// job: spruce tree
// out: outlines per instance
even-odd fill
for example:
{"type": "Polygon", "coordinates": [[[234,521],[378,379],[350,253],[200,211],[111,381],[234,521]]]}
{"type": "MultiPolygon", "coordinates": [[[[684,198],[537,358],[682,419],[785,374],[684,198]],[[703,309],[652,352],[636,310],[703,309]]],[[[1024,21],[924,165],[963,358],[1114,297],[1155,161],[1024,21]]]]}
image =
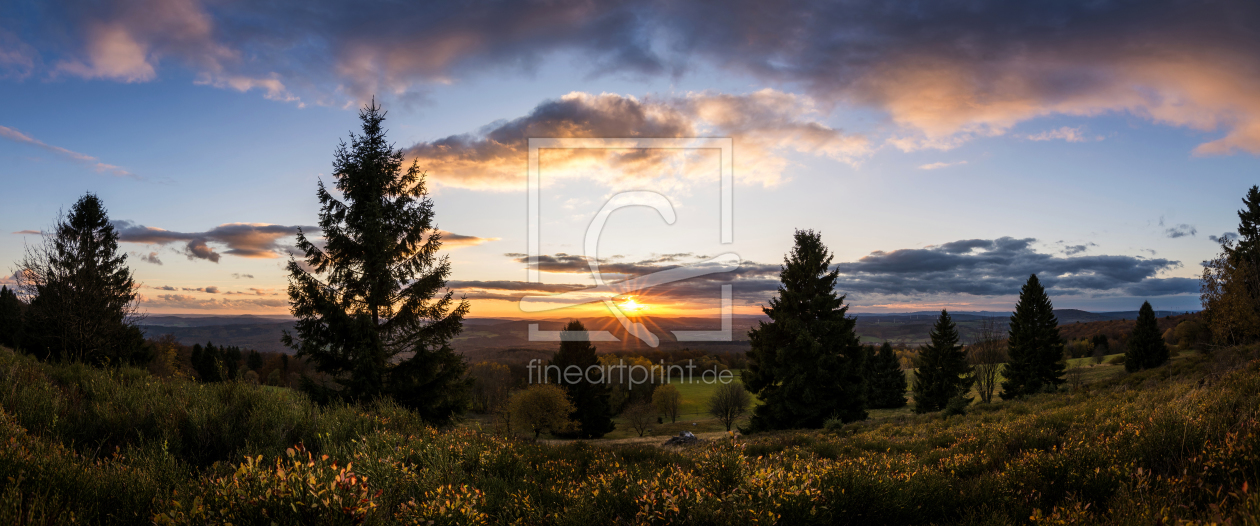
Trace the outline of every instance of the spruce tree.
{"type": "Polygon", "coordinates": [[[1002,382],[1002,399],[1009,399],[1053,389],[1065,382],[1063,377],[1065,365],[1062,361],[1062,343],[1051,301],[1034,273],[1022,288],[1015,312],[1011,317],[1008,342],[1009,360],[1002,372],[1006,380],[1002,382]]]}
{"type": "Polygon", "coordinates": [[[74,204],[68,216],[60,219],[41,245],[29,248],[19,270],[19,284],[30,305],[25,318],[24,349],[45,359],[80,361],[95,364],[143,363],[148,361],[142,332],[136,325],[136,286],[124,252],[119,251],[117,234],[100,199],[88,192],[74,204]]]}
{"type": "Polygon", "coordinates": [[[884,342],[878,351],[874,352],[868,367],[868,405],[872,408],[898,408],[906,405],[907,380],[894,350],[889,342],[884,342]]]}
{"type": "Polygon", "coordinates": [[[942,311],[930,333],[930,344],[921,348],[919,366],[915,373],[914,392],[915,412],[922,413],[943,410],[954,397],[963,397],[964,406],[972,400],[966,396],[975,380],[971,375],[972,369],[961,344],[956,325],[946,310],[942,311]]]}
{"type": "Polygon", "coordinates": [[[0,286],[0,345],[12,349],[18,349],[20,344],[22,329],[22,316],[23,304],[18,298],[15,292],[4,286],[0,286]]]}
{"type": "Polygon", "coordinates": [[[1149,302],[1144,302],[1139,311],[1135,327],[1127,342],[1127,347],[1125,355],[1125,367],[1127,372],[1134,372],[1163,365],[1169,358],[1169,351],[1159,331],[1157,320],[1154,311],[1149,302]]]}
{"type": "Polygon", "coordinates": [[[434,210],[425,185],[425,175],[415,163],[403,170],[403,153],[387,143],[383,123],[385,115],[373,101],[360,112],[362,135],[351,133],[351,144],[340,143],[333,162],[336,196],[320,181],[317,194],[322,206],[318,222],[325,241],[322,248],[298,231],[298,246],[305,254],[304,261],[289,260],[291,310],[297,319],[293,333],[285,333],[284,342],[330,380],[322,383],[307,380],[303,387],[318,400],[365,401],[387,396],[418,412],[426,421],[442,426],[466,408],[469,381],[463,378],[467,366],[448,344],[462,329],[462,320],[469,308],[467,301],[454,299],[451,291],[441,294],[451,270],[448,258],[438,255],[442,239],[434,224],[434,210]]]}
{"type": "Polygon", "coordinates": [[[797,230],[794,235],[795,246],[785,259],[776,296],[763,311],[770,319],[749,332],[751,347],[748,368],[743,377],[744,384],[763,401],[754,411],[750,423],[750,431],[801,428],[820,428],[829,417],[846,422],[865,419],[865,386],[862,377],[862,346],[855,332],[855,320],[846,316],[845,297],[834,290],[839,271],[829,269],[833,256],[822,243],[820,234],[810,230],[797,230]]]}
{"type": "Polygon", "coordinates": [[[1237,275],[1244,281],[1242,289],[1246,291],[1254,310],[1255,306],[1260,305],[1260,187],[1254,185],[1243,198],[1244,207],[1237,212],[1240,222],[1238,228],[1238,236],[1237,244],[1232,247],[1226,245],[1225,251],[1234,266],[1242,270],[1237,275]]]}
{"type": "MultiPolygon", "coordinates": [[[[587,368],[599,365],[596,349],[589,341],[574,339],[562,339],[558,351],[549,364],[559,367],[560,377],[556,379],[564,389],[575,409],[570,418],[577,423],[577,429],[560,435],[581,438],[600,438],[615,428],[609,401],[610,395],[609,387],[602,374],[596,378],[600,383],[591,383],[587,368]],[[576,367],[575,371],[580,371],[580,378],[575,382],[568,381],[564,372],[570,367],[576,367]]],[[[564,329],[562,334],[575,335],[586,332],[583,324],[577,320],[572,320],[564,329]]]]}

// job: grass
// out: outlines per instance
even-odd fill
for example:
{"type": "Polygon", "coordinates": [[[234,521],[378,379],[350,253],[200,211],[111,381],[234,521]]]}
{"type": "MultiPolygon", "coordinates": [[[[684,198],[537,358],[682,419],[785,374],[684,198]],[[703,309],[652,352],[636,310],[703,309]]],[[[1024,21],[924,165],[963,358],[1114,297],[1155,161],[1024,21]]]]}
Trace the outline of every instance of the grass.
{"type": "Polygon", "coordinates": [[[964,416],[902,414],[850,424],[832,432],[796,430],[732,438],[714,433],[706,443],[690,448],[658,448],[659,438],[547,444],[465,428],[437,430],[425,426],[407,411],[391,405],[319,407],[300,394],[231,383],[204,386],[177,379],[157,379],[135,369],[96,370],[77,365],[45,364],[0,348],[0,523],[9,524],[578,524],[1129,524],[1224,523],[1256,525],[1260,507],[1260,346],[1180,357],[1168,366],[1133,374],[1118,372],[1077,391],[978,405],[964,416]]]}

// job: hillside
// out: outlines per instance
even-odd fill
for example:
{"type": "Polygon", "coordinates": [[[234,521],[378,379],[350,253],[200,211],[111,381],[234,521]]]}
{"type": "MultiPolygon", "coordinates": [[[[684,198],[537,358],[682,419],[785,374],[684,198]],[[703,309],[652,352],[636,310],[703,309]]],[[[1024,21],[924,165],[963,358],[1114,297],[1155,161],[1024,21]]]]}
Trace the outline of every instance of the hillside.
{"type": "Polygon", "coordinates": [[[0,522],[8,524],[424,524],[996,524],[1145,524],[1208,521],[1246,524],[1260,512],[1260,497],[1251,489],[1260,479],[1260,362],[1260,347],[1178,357],[1170,366],[1100,381],[1080,390],[970,407],[970,414],[958,416],[897,414],[822,431],[785,431],[751,436],[715,435],[690,448],[662,448],[658,439],[547,444],[471,427],[433,430],[398,406],[321,407],[290,390],[235,383],[199,384],[176,378],[158,378],[136,369],[98,370],[75,364],[45,364],[0,348],[0,431],[0,522]]]}

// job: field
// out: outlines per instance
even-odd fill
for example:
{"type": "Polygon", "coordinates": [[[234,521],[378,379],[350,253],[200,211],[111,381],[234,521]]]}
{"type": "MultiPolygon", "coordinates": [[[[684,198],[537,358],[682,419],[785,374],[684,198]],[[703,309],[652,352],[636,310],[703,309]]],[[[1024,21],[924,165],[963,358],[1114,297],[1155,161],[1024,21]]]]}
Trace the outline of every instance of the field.
{"type": "MultiPolygon", "coordinates": [[[[0,524],[314,524],[820,524],[1148,524],[1193,521],[1256,525],[1260,501],[1254,490],[1260,466],[1260,347],[1181,356],[1168,366],[1137,374],[1123,374],[1117,366],[1095,368],[1112,375],[1080,390],[973,406],[966,416],[889,414],[829,431],[793,431],[743,437],[714,433],[706,443],[681,449],[659,447],[660,438],[547,444],[460,427],[431,430],[408,412],[392,405],[318,407],[296,392],[237,383],[203,384],[154,377],[135,369],[97,370],[78,365],[44,364],[0,348],[0,441],[0,524]]],[[[695,389],[684,395],[693,403],[705,394],[695,389]]]]}

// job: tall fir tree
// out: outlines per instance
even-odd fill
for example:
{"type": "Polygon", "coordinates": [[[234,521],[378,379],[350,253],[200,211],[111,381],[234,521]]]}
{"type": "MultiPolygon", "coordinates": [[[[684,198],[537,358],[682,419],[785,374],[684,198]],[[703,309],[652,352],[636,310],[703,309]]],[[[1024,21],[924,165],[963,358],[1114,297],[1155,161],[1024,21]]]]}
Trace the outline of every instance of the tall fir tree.
{"type": "Polygon", "coordinates": [[[15,293],[6,286],[0,286],[0,345],[13,349],[18,349],[20,345],[22,330],[23,305],[15,293]]]}
{"type": "Polygon", "coordinates": [[[1238,229],[1238,243],[1230,249],[1230,254],[1253,262],[1260,261],[1260,186],[1252,186],[1242,200],[1244,207],[1237,212],[1240,221],[1238,229]]]}
{"type": "MultiPolygon", "coordinates": [[[[595,348],[588,340],[572,339],[562,339],[557,354],[553,356],[549,364],[559,367],[561,377],[556,379],[564,389],[575,410],[570,418],[577,423],[577,429],[559,435],[580,438],[600,438],[615,428],[609,400],[610,390],[607,382],[593,383],[589,381],[587,368],[600,364],[595,348]],[[581,378],[576,382],[568,382],[564,373],[570,366],[581,372],[581,378]]],[[[573,320],[563,328],[562,335],[577,335],[585,333],[586,329],[580,321],[573,320]]]]}
{"type": "Polygon", "coordinates": [[[930,343],[921,349],[918,368],[915,373],[914,392],[915,412],[924,413],[942,410],[954,397],[963,397],[966,404],[972,400],[966,396],[975,381],[971,374],[972,370],[962,346],[956,325],[946,310],[942,311],[930,333],[930,343]]]}
{"type": "Polygon", "coordinates": [[[1134,372],[1157,367],[1167,362],[1169,358],[1169,351],[1159,331],[1158,324],[1154,311],[1149,302],[1144,302],[1139,311],[1135,327],[1126,344],[1125,363],[1126,372],[1134,372]]]}
{"type": "Polygon", "coordinates": [[[863,348],[855,332],[855,320],[846,316],[845,296],[836,294],[835,287],[839,271],[829,269],[833,257],[821,241],[821,235],[811,230],[797,230],[794,235],[795,245],[782,267],[777,295],[763,311],[770,319],[750,331],[749,366],[743,377],[744,384],[763,401],[754,411],[749,423],[751,431],[800,428],[820,428],[828,418],[837,418],[845,422],[866,419],[865,384],[862,375],[863,348]]]}
{"type": "Polygon", "coordinates": [[[289,260],[289,294],[292,311],[297,320],[293,334],[286,332],[284,342],[331,380],[323,385],[307,380],[303,386],[318,399],[370,400],[387,396],[417,411],[423,419],[440,426],[466,409],[469,381],[463,378],[467,366],[448,344],[462,330],[462,320],[469,308],[467,301],[454,299],[451,291],[441,294],[451,270],[448,258],[438,256],[442,238],[433,222],[434,210],[426,189],[425,176],[416,163],[403,170],[403,153],[385,141],[384,114],[373,101],[360,112],[362,134],[351,134],[351,145],[342,142],[336,151],[333,167],[336,197],[320,181],[317,194],[322,206],[319,221],[325,244],[320,248],[299,229],[298,246],[305,254],[304,261],[289,260]]]}
{"type": "Polygon", "coordinates": [[[95,194],[87,193],[73,205],[69,214],[60,219],[41,245],[29,249],[18,274],[20,287],[29,305],[25,318],[24,349],[45,359],[79,361],[96,364],[145,363],[148,358],[142,332],[136,324],[136,285],[127,263],[127,254],[118,250],[118,235],[101,200],[95,194]]]}
{"type": "Polygon", "coordinates": [[[1059,333],[1051,301],[1034,273],[1022,288],[1015,311],[1010,320],[1008,345],[1009,359],[1003,371],[1006,380],[1002,382],[1002,399],[1009,399],[1054,389],[1064,383],[1063,343],[1059,333]]]}
{"type": "Polygon", "coordinates": [[[905,406],[907,402],[905,396],[907,391],[908,383],[895,352],[889,342],[885,342],[871,357],[867,368],[868,396],[868,407],[873,408],[897,408],[905,406]]]}

